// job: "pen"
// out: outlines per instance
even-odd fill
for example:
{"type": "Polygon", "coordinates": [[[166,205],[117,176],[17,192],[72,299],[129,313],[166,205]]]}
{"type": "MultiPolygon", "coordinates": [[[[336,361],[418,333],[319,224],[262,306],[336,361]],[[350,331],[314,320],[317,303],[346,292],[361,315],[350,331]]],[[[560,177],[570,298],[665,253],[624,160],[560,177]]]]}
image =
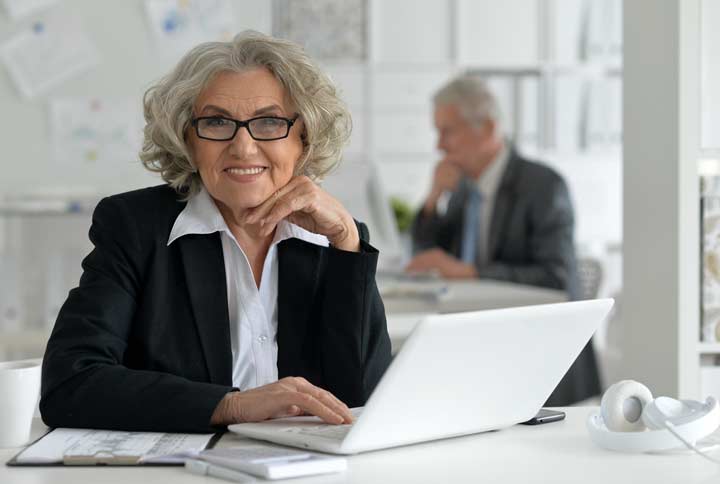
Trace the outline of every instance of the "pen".
{"type": "Polygon", "coordinates": [[[258,480],[254,476],[235,470],[226,468],[208,463],[204,461],[195,459],[188,459],[185,463],[185,468],[190,472],[197,475],[205,475],[235,482],[254,482],[258,480]]]}

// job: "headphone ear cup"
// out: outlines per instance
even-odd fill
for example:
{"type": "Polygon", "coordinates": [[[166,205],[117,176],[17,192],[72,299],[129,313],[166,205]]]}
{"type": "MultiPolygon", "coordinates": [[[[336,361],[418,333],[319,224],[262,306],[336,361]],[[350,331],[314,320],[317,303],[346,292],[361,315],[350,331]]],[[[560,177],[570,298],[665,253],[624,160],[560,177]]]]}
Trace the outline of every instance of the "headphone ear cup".
{"type": "Polygon", "coordinates": [[[601,415],[605,425],[609,430],[617,432],[626,432],[641,431],[646,428],[642,418],[644,409],[653,399],[652,393],[645,385],[633,380],[624,380],[611,385],[601,399],[601,415]]]}

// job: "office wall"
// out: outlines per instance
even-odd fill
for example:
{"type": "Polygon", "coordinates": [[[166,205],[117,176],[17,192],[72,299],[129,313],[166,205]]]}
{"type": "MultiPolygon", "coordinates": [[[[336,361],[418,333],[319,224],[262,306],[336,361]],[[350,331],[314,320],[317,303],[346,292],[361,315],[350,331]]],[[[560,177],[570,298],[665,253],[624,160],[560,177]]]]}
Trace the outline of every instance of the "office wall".
{"type": "MultiPolygon", "coordinates": [[[[232,31],[251,29],[271,33],[277,19],[296,18],[289,32],[306,39],[308,48],[323,51],[322,64],[337,83],[354,116],[353,137],[344,157],[347,164],[372,161],[379,167],[379,177],[387,192],[417,206],[427,191],[437,159],[430,99],[433,92],[456,72],[469,70],[485,76],[499,97],[509,135],[515,138],[522,150],[551,164],[567,178],[576,207],[576,238],[583,250],[604,256],[608,244],[617,248],[621,240],[621,188],[620,125],[617,106],[620,101],[619,20],[616,16],[620,0],[432,0],[314,0],[322,6],[309,13],[302,11],[310,0],[232,0],[232,31]],[[324,40],[343,36],[342,24],[347,21],[362,43],[359,49],[344,49],[324,40]],[[340,6],[366,6],[363,18],[343,16],[340,6]],[[305,23],[297,22],[300,14],[311,15],[305,23]]],[[[4,65],[0,67],[0,198],[24,193],[99,196],[160,183],[159,177],[144,170],[133,151],[119,159],[91,159],[58,155],[51,136],[51,106],[58,101],[92,99],[124,108],[138,117],[137,136],[141,128],[141,99],[146,88],[173,67],[179,55],[167,53],[156,44],[146,13],[146,0],[58,0],[53,6],[15,21],[0,7],[0,46],[23,31],[63,18],[78,22],[99,54],[99,63],[30,100],[21,95],[4,65]]],[[[25,254],[41,254],[22,263],[64,274],[87,249],[86,228],[90,221],[77,216],[72,222],[51,221],[39,229],[42,219],[36,218],[24,226],[0,216],[0,256],[23,246],[25,254]]],[[[63,276],[51,276],[47,283],[29,282],[27,288],[48,287],[29,296],[37,308],[51,314],[69,284],[63,276]]],[[[604,287],[603,294],[613,294],[619,287],[616,276],[604,287]]],[[[3,307],[3,280],[0,276],[0,316],[3,307]]],[[[39,329],[49,320],[40,314],[39,329]]],[[[72,270],[68,280],[77,280],[77,273],[72,270]]]]}
{"type": "MultiPolygon", "coordinates": [[[[388,192],[418,206],[429,184],[437,155],[431,119],[430,95],[451,75],[466,68],[488,76],[501,101],[507,127],[523,149],[553,165],[568,178],[578,213],[577,239],[583,245],[619,243],[621,236],[620,209],[619,117],[610,108],[619,104],[617,76],[604,76],[605,63],[617,64],[617,39],[601,28],[608,13],[598,7],[618,3],[599,0],[508,0],[502,3],[459,0],[428,2],[367,0],[364,49],[358,57],[343,56],[323,60],[323,64],[338,83],[354,115],[354,134],[345,158],[378,163],[388,192]],[[578,33],[587,22],[586,34],[578,33]],[[603,45],[605,36],[613,41],[603,45]]],[[[16,22],[0,9],[0,44],[33,24],[60,14],[76,19],[100,52],[100,63],[30,101],[20,96],[5,68],[0,69],[0,103],[4,111],[0,121],[0,145],[2,149],[0,195],[25,192],[108,193],[159,183],[158,177],[145,171],[132,154],[124,159],[91,161],[56,159],[50,136],[50,104],[55,100],[90,97],[126,105],[140,116],[142,92],[156,79],[171,68],[178,56],[163,55],[156,47],[145,12],[144,0],[61,0],[52,7],[16,22]]],[[[281,18],[283,10],[300,4],[293,2],[234,0],[232,4],[234,30],[249,28],[271,33],[274,19],[281,18]]],[[[328,27],[320,20],[308,32],[328,27]]],[[[359,0],[345,0],[347,4],[364,4],[359,0]]]]}
{"type": "MultiPolygon", "coordinates": [[[[0,194],[49,191],[110,193],[159,183],[158,178],[145,171],[139,164],[137,158],[96,163],[79,160],[55,161],[51,144],[48,119],[50,101],[57,98],[74,97],[96,97],[101,100],[121,99],[140,115],[142,110],[141,101],[145,89],[174,65],[176,57],[159,55],[154,45],[142,0],[63,0],[52,7],[18,21],[11,20],[5,11],[0,10],[0,44],[39,21],[52,21],[53,15],[61,15],[78,20],[100,53],[100,64],[62,83],[45,94],[31,100],[21,97],[6,68],[0,69],[0,103],[2,114],[0,118],[0,194]]],[[[270,2],[242,0],[234,0],[233,9],[238,30],[249,28],[264,31],[270,31],[270,2]]]]}

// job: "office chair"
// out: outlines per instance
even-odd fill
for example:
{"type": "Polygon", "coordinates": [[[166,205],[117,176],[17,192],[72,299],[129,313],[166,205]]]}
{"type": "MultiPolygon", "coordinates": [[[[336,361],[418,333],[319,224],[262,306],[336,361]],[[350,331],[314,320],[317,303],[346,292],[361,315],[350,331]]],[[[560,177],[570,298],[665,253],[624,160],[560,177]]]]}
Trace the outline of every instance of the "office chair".
{"type": "Polygon", "coordinates": [[[580,285],[580,299],[592,299],[597,298],[599,290],[603,280],[603,268],[601,263],[598,259],[591,257],[583,257],[578,259],[578,273],[580,285]]]}

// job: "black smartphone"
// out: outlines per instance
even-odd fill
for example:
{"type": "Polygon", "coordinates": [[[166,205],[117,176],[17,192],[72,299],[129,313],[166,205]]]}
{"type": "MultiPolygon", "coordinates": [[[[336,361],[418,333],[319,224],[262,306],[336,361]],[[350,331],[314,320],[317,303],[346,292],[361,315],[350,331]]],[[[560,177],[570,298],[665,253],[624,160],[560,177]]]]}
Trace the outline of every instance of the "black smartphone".
{"type": "Polygon", "coordinates": [[[565,412],[541,408],[537,415],[529,420],[521,423],[521,424],[526,425],[536,425],[548,423],[563,420],[566,416],[565,412]]]}

